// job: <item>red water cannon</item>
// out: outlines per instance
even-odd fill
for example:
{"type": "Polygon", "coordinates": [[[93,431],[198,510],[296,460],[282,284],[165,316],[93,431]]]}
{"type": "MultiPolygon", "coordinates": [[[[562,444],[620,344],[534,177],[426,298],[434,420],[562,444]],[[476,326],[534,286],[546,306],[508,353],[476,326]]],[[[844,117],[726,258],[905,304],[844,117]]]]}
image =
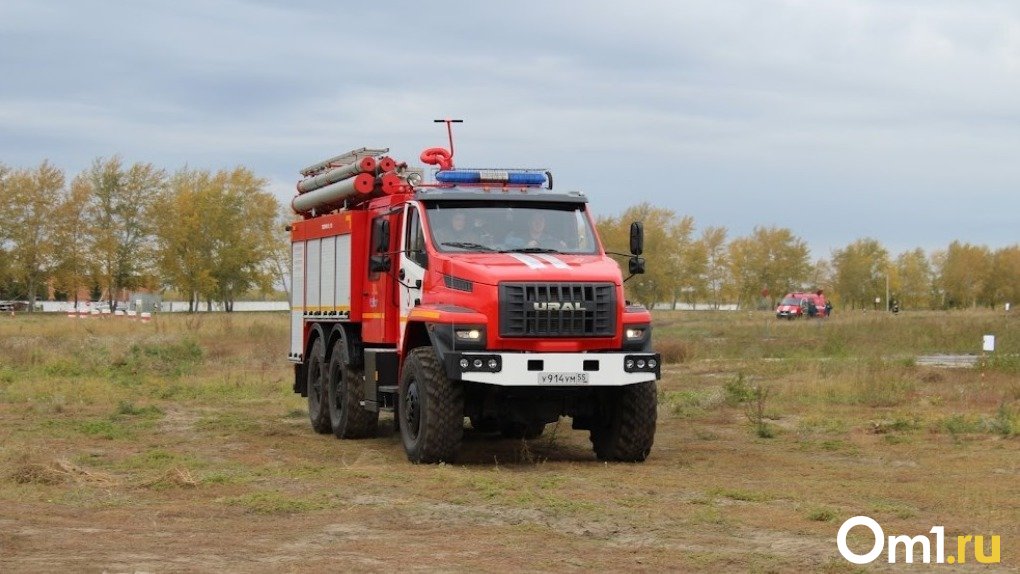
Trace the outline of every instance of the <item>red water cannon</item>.
{"type": "Polygon", "coordinates": [[[449,142],[449,149],[438,147],[428,148],[421,153],[420,160],[424,163],[430,165],[435,165],[442,171],[450,170],[454,168],[453,162],[454,150],[452,131],[452,123],[463,123],[462,119],[436,119],[433,123],[446,123],[448,132],[449,142]]]}

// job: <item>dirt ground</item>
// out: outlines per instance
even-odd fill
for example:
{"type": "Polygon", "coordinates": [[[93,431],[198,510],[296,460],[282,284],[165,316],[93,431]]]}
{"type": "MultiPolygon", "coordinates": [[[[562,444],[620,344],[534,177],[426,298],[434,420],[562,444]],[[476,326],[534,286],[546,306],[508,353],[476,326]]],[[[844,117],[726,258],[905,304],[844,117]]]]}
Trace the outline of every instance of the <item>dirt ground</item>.
{"type": "MultiPolygon", "coordinates": [[[[947,571],[1016,572],[1020,565],[1020,439],[1007,433],[940,431],[936,423],[954,394],[977,385],[1009,386],[1012,378],[959,371],[918,371],[915,395],[934,398],[918,412],[904,406],[822,405],[806,400],[806,385],[826,382],[780,371],[769,379],[777,394],[769,408],[770,438],[756,434],[745,405],[726,403],[733,373],[708,360],[669,366],[660,385],[659,427],[651,457],[643,464],[597,463],[584,432],[571,430],[566,418],[533,441],[504,440],[468,431],[457,464],[419,467],[408,463],[387,414],[379,438],[346,442],[310,431],[302,399],[290,393],[286,367],[231,372],[213,381],[199,371],[136,382],[84,383],[79,392],[42,390],[9,374],[0,381],[0,535],[0,572],[81,572],[678,571],[804,572],[925,571],[928,566],[878,562],[859,568],[840,558],[835,539],[841,522],[860,513],[877,519],[888,534],[926,534],[934,525],[944,525],[948,534],[1001,535],[1001,563],[943,566],[947,571]]],[[[868,541],[855,529],[850,545],[863,553],[868,541]]]]}

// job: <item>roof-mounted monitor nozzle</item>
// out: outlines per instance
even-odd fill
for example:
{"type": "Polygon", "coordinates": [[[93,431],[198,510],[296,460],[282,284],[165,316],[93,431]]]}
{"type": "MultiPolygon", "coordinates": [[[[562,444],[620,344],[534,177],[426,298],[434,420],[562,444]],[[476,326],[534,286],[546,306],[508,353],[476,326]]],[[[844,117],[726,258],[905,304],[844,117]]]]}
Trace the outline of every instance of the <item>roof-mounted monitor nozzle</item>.
{"type": "Polygon", "coordinates": [[[438,147],[429,148],[423,151],[420,156],[421,161],[430,165],[436,165],[441,170],[448,170],[453,169],[454,146],[452,132],[452,123],[463,123],[462,119],[436,119],[433,123],[446,123],[448,132],[449,144],[449,149],[438,147]]]}

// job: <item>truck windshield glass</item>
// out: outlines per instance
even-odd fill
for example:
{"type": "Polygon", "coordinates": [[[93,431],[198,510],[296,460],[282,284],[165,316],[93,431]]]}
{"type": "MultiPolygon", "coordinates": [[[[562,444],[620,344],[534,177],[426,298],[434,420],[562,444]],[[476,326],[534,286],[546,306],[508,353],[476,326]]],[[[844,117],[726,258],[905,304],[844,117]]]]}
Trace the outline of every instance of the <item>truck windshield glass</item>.
{"type": "Polygon", "coordinates": [[[456,202],[434,202],[425,208],[434,248],[442,252],[500,252],[590,254],[595,253],[594,233],[583,210],[583,205],[533,202],[456,202]]]}

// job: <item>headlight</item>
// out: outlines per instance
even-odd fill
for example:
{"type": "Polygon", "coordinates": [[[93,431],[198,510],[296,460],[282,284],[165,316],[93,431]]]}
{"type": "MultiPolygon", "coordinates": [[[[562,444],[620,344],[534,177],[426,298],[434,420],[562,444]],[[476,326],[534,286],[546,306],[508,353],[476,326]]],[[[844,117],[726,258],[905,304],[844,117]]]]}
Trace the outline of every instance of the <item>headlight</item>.
{"type": "Polygon", "coordinates": [[[484,350],[487,343],[487,329],[485,325],[477,323],[471,324],[445,324],[433,323],[429,327],[434,336],[435,342],[445,351],[451,350],[459,351],[484,350]]]}
{"type": "Polygon", "coordinates": [[[629,351],[651,351],[650,347],[652,331],[651,325],[647,324],[630,324],[624,326],[623,332],[622,349],[629,351]]]}
{"type": "Polygon", "coordinates": [[[457,328],[459,329],[455,329],[455,336],[458,342],[476,342],[483,339],[483,334],[481,330],[476,328],[464,329],[457,328]]]}

